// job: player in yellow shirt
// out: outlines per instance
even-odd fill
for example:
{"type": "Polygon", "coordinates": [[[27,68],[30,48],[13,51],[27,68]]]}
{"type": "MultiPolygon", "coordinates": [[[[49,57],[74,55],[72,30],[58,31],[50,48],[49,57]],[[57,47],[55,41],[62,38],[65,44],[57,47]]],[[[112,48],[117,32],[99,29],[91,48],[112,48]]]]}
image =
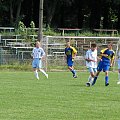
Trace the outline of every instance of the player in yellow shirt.
{"type": "Polygon", "coordinates": [[[75,71],[73,66],[74,62],[74,58],[76,57],[77,51],[74,47],[70,46],[70,42],[68,41],[67,40],[65,51],[66,58],[67,62],[68,68],[73,74],[73,77],[76,78],[77,78],[76,71],[75,71]]]}

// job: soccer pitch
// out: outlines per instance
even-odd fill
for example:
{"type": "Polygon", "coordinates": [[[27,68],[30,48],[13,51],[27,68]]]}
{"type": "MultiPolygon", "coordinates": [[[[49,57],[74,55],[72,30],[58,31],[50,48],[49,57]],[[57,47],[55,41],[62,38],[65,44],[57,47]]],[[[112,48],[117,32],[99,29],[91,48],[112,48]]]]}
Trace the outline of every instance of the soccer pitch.
{"type": "Polygon", "coordinates": [[[111,72],[109,73],[110,79],[110,85],[106,87],[104,84],[104,73],[101,73],[95,85],[95,86],[90,87],[86,87],[85,84],[87,82],[88,72],[78,72],[78,78],[76,79],[72,78],[72,74],[69,72],[50,72],[49,74],[49,78],[47,79],[44,77],[42,73],[39,73],[40,77],[40,80],[36,80],[33,73],[31,72],[7,72],[1,71],[0,74],[0,120],[119,120],[120,118],[120,85],[117,85],[117,72],[115,73],[111,72]]]}

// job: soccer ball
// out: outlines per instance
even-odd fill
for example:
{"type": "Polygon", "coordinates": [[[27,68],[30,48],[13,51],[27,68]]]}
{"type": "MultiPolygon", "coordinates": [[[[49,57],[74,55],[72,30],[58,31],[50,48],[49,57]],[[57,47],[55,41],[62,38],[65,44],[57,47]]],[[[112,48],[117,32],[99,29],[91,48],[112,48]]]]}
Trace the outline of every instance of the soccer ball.
{"type": "Polygon", "coordinates": [[[90,87],[91,83],[90,85],[90,82],[87,82],[86,85],[88,87],[90,87]]]}

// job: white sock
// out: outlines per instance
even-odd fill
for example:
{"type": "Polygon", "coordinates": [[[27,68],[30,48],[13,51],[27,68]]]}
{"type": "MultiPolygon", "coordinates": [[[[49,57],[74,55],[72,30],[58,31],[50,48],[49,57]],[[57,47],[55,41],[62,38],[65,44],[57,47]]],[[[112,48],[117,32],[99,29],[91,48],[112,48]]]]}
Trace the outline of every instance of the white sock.
{"type": "Polygon", "coordinates": [[[38,79],[39,78],[37,69],[35,72],[34,70],[35,77],[38,79]]]}
{"type": "Polygon", "coordinates": [[[88,83],[89,81],[91,85],[94,79],[91,75],[88,77],[88,83]]]}
{"type": "Polygon", "coordinates": [[[49,75],[42,69],[39,70],[47,77],[49,75]]]}
{"type": "Polygon", "coordinates": [[[90,82],[92,85],[94,78],[95,77],[91,77],[91,80],[90,82]]]}
{"type": "Polygon", "coordinates": [[[90,82],[92,77],[91,78],[91,74],[88,78],[88,82],[90,82]]]}

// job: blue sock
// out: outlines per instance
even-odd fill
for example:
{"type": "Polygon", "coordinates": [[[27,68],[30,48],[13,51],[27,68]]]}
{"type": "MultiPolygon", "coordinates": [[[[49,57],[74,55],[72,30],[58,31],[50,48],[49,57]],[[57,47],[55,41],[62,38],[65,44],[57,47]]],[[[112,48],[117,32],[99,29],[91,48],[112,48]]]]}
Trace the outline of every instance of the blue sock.
{"type": "Polygon", "coordinates": [[[105,84],[109,83],[109,80],[108,76],[105,76],[105,84]]]}
{"type": "Polygon", "coordinates": [[[75,70],[71,70],[71,71],[73,74],[74,76],[76,73],[76,71],[75,70]]]}
{"type": "Polygon", "coordinates": [[[92,84],[93,86],[95,84],[98,77],[99,76],[95,76],[92,84]]]}

